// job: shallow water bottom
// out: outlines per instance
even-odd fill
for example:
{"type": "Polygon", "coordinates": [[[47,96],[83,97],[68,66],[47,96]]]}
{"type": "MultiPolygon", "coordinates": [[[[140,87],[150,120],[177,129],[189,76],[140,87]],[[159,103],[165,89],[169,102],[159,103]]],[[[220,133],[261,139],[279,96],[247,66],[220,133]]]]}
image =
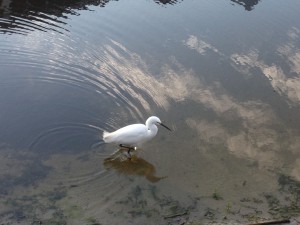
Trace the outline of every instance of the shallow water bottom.
{"type": "MultiPolygon", "coordinates": [[[[195,159],[195,155],[177,155],[173,157],[183,157],[182,163],[173,168],[166,162],[160,161],[156,151],[137,150],[130,161],[123,152],[118,151],[113,154],[102,154],[108,152],[111,148],[106,146],[86,153],[76,154],[56,154],[40,162],[30,158],[30,154],[18,153],[20,157],[12,156],[10,151],[1,151],[1,158],[6,162],[1,164],[1,180],[8,186],[1,185],[1,220],[5,224],[12,224],[16,222],[20,224],[79,224],[212,224],[247,224],[255,222],[280,220],[292,218],[295,222],[300,212],[299,198],[300,194],[300,183],[288,176],[260,168],[255,163],[240,159],[232,160],[232,155],[220,154],[218,159],[211,160],[209,153],[202,154],[198,151],[197,163],[193,165],[183,162],[191,162],[190,157],[195,159]],[[16,169],[10,169],[12,164],[21,165],[16,169]]],[[[150,144],[146,147],[155,149],[155,145],[150,144]]]]}

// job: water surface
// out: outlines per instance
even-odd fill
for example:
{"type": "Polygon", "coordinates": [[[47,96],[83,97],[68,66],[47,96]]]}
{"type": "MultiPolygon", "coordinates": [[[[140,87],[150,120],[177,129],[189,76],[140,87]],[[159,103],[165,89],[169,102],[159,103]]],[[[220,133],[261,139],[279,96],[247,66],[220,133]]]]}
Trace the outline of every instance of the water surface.
{"type": "Polygon", "coordinates": [[[295,221],[300,215],[300,151],[300,15],[300,2],[295,0],[275,1],[224,0],[220,1],[135,1],[131,0],[113,1],[33,1],[3,0],[0,4],[0,126],[0,221],[5,224],[13,223],[28,224],[41,222],[45,224],[185,224],[201,223],[244,224],[260,221],[270,221],[290,218],[295,221]],[[131,161],[115,146],[102,143],[103,130],[111,131],[132,123],[143,123],[150,115],[156,115],[173,129],[173,133],[161,128],[156,138],[136,151],[131,161]]]}

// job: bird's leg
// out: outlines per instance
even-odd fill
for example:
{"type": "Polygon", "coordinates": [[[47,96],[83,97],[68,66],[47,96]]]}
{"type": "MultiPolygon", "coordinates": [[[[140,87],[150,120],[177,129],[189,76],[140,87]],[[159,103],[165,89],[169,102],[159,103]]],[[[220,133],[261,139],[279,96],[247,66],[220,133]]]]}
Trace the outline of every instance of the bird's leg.
{"type": "Polygon", "coordinates": [[[133,148],[132,147],[123,145],[124,144],[120,144],[119,147],[129,149],[133,148]]]}
{"type": "Polygon", "coordinates": [[[134,148],[129,146],[126,146],[122,144],[118,145],[122,148],[126,148],[129,150],[127,152],[129,156],[128,158],[131,159],[131,156],[130,151],[133,150],[134,150],[134,148]]]}
{"type": "Polygon", "coordinates": [[[132,148],[128,148],[128,151],[127,152],[129,156],[129,159],[131,159],[131,155],[130,152],[132,148]]]}
{"type": "Polygon", "coordinates": [[[133,150],[135,150],[135,148],[130,146],[126,146],[122,144],[120,144],[119,147],[128,149],[133,150]]]}

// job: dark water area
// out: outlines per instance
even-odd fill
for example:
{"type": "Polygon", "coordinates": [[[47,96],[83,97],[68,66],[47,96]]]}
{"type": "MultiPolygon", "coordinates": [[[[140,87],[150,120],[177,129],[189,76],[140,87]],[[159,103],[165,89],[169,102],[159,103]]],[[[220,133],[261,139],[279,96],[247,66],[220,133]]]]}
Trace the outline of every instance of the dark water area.
{"type": "Polygon", "coordinates": [[[247,0],[198,1],[182,0],[122,0],[116,1],[100,0],[74,1],[0,0],[0,224],[173,224],[248,224],[267,221],[291,220],[292,224],[300,223],[300,26],[300,2],[295,0],[276,1],[260,0],[253,1],[247,0]],[[143,123],[152,115],[157,116],[172,128],[173,133],[160,128],[156,137],[134,152],[131,161],[115,144],[105,144],[102,139],[103,131],[113,131],[131,123],[143,123]]]}

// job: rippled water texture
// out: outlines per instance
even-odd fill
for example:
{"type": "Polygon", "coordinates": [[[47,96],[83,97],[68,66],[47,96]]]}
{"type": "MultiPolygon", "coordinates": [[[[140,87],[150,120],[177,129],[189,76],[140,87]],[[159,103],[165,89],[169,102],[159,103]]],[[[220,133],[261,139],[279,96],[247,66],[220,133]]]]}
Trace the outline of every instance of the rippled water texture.
{"type": "Polygon", "coordinates": [[[295,225],[300,218],[300,2],[295,0],[255,0],[224,0],[220,1],[200,0],[195,1],[129,0],[112,1],[104,0],[70,1],[1,0],[0,6],[0,224],[137,224],[248,224],[258,222],[290,219],[295,225]],[[173,129],[173,133],[161,128],[156,137],[135,152],[130,161],[123,150],[112,144],[105,144],[102,139],[103,130],[111,131],[132,123],[143,123],[150,115],[155,115],[173,129]]]}

